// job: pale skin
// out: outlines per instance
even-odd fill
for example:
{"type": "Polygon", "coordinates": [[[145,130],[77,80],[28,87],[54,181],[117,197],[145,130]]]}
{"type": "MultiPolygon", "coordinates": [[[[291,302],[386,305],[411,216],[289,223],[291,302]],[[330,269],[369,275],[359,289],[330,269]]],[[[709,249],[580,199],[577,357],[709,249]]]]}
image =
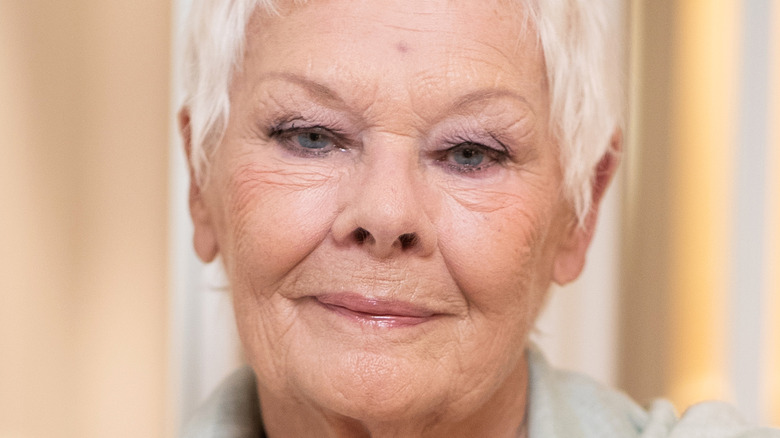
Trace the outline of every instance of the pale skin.
{"type": "MultiPolygon", "coordinates": [[[[523,27],[522,13],[501,2],[372,1],[334,0],[287,7],[279,18],[256,13],[249,25],[243,62],[230,87],[231,111],[225,135],[210,163],[207,185],[191,184],[190,201],[196,252],[206,262],[220,254],[231,285],[239,334],[257,378],[264,423],[269,437],[523,437],[526,430],[527,365],[523,349],[551,282],[566,283],[579,276],[595,223],[598,202],[618,163],[606,155],[594,180],[594,207],[580,228],[563,193],[558,148],[549,131],[549,102],[543,58],[532,28],[523,27]],[[330,296],[390,306],[380,315],[357,313],[328,301],[330,296]]],[[[181,112],[182,137],[189,142],[187,108],[181,112]]]]}

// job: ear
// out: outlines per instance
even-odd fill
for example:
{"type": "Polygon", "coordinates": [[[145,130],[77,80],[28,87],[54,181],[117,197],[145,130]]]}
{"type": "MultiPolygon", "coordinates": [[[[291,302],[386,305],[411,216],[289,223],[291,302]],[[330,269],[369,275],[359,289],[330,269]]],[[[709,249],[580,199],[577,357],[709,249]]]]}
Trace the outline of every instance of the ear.
{"type": "Polygon", "coordinates": [[[553,268],[553,281],[560,285],[566,284],[574,280],[580,275],[585,263],[586,253],[595,231],[600,205],[607,188],[615,175],[620,160],[619,156],[622,149],[622,132],[618,129],[611,138],[611,147],[600,160],[596,168],[595,176],[592,182],[592,199],[591,208],[581,226],[574,220],[565,231],[566,235],[556,256],[553,268]]]}
{"type": "Polygon", "coordinates": [[[196,253],[203,262],[208,263],[214,260],[218,252],[218,243],[210,212],[207,207],[202,191],[195,176],[193,165],[189,108],[183,107],[178,114],[178,122],[180,134],[182,138],[188,164],[190,180],[189,191],[189,208],[194,227],[193,243],[196,253]]]}

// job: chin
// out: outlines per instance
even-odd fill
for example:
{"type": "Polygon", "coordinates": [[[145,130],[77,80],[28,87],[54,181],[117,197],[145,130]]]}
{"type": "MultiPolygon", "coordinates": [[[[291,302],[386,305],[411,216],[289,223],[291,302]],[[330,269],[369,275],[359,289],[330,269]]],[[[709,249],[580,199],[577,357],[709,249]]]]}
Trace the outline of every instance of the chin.
{"type": "Polygon", "coordinates": [[[435,376],[429,375],[436,368],[429,363],[421,363],[385,353],[364,351],[360,352],[352,351],[341,354],[340,358],[327,367],[319,367],[320,373],[311,374],[301,381],[303,388],[314,400],[317,405],[324,406],[340,415],[367,422],[383,423],[434,414],[437,406],[441,406],[449,397],[449,388],[441,386],[435,376]]]}
{"type": "Polygon", "coordinates": [[[333,352],[330,356],[319,358],[328,362],[326,367],[322,362],[313,363],[310,356],[288,370],[292,374],[286,379],[290,386],[280,396],[295,394],[295,398],[306,400],[306,405],[324,407],[337,417],[357,421],[365,425],[396,427],[400,424],[447,420],[455,422],[472,414],[475,406],[482,406],[496,391],[514,367],[502,367],[483,370],[495,378],[479,378],[486,375],[481,373],[465,377],[458,374],[452,357],[442,360],[413,358],[417,355],[395,355],[388,351],[352,350],[333,352]],[[309,370],[318,370],[315,374],[309,370]]]}

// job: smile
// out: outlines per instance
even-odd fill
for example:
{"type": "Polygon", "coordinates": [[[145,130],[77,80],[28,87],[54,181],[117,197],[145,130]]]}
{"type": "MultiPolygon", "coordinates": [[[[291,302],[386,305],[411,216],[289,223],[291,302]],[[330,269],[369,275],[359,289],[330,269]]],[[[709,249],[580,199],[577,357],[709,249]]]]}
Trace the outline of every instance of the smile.
{"type": "Polygon", "coordinates": [[[368,324],[380,327],[395,328],[406,327],[418,325],[436,318],[438,314],[434,312],[407,302],[369,298],[357,294],[347,293],[326,294],[313,297],[321,306],[332,312],[360,323],[368,324]]]}

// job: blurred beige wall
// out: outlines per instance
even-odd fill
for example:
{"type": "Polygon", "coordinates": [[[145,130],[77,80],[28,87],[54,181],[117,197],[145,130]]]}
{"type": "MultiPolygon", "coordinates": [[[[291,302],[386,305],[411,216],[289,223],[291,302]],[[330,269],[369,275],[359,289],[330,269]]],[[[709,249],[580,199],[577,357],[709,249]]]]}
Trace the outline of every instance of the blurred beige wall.
{"type": "Polygon", "coordinates": [[[772,313],[775,317],[770,320],[769,332],[775,334],[774,339],[770,339],[769,363],[764,372],[769,387],[767,404],[769,405],[773,424],[780,425],[780,368],[780,6],[775,5],[773,19],[772,51],[773,57],[770,75],[773,79],[771,94],[770,124],[772,128],[770,143],[772,157],[769,170],[770,183],[769,200],[770,210],[769,232],[769,260],[768,269],[770,274],[769,283],[769,288],[771,296],[769,303],[772,313]]]}
{"type": "Polygon", "coordinates": [[[660,395],[671,399],[681,410],[702,399],[717,398],[734,402],[750,420],[780,425],[777,368],[780,358],[780,333],[777,322],[780,310],[780,288],[777,284],[778,239],[780,232],[780,188],[776,162],[780,152],[777,117],[780,100],[775,96],[774,119],[757,96],[754,87],[767,94],[780,89],[780,31],[780,3],[739,0],[631,0],[631,123],[625,161],[626,180],[622,237],[621,319],[619,331],[619,384],[642,403],[660,395]],[[761,30],[774,28],[774,43],[765,42],[761,30]],[[738,201],[759,197],[749,210],[738,201]],[[754,15],[771,7],[774,18],[754,15]],[[762,131],[756,137],[744,134],[755,126],[762,131]],[[755,245],[746,252],[739,239],[755,245]],[[746,360],[752,371],[740,373],[746,360]],[[751,277],[746,283],[745,272],[760,278],[751,277]]]}
{"type": "Polygon", "coordinates": [[[0,0],[0,127],[2,150],[0,161],[0,425],[0,437],[154,437],[167,435],[168,294],[167,289],[167,161],[169,123],[170,3],[157,0],[118,1],[114,0],[0,0]]]}

